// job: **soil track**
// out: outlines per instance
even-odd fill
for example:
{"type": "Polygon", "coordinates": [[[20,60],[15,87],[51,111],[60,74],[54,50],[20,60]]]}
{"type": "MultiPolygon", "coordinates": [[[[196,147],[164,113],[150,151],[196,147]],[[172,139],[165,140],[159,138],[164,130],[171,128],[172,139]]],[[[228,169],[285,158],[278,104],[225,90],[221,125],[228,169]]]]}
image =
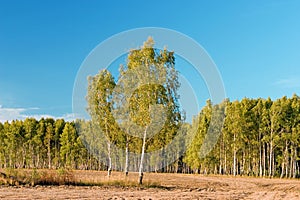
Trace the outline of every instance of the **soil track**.
{"type": "MultiPolygon", "coordinates": [[[[180,174],[168,174],[146,173],[144,177],[145,184],[153,183],[161,185],[163,187],[150,188],[142,187],[90,186],[34,186],[36,187],[24,186],[13,187],[3,186],[0,187],[0,199],[286,199],[293,200],[300,199],[300,180],[273,179],[255,178],[240,177],[220,176],[208,176],[180,174]]],[[[100,181],[104,182],[108,180],[105,172],[89,171],[74,171],[75,180],[98,182],[100,181]]],[[[114,171],[109,181],[120,180],[124,180],[123,174],[114,171]]],[[[139,175],[131,172],[126,181],[137,181],[139,175]]]]}

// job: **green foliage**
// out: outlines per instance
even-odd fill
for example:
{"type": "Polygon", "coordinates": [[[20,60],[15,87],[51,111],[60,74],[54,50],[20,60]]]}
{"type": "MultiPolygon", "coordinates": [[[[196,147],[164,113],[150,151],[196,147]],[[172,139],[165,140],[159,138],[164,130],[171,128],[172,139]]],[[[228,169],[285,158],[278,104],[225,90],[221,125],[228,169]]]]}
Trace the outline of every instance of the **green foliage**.
{"type": "Polygon", "coordinates": [[[181,121],[181,113],[179,109],[178,97],[177,92],[179,85],[177,72],[174,67],[175,63],[174,53],[166,50],[158,51],[154,48],[154,42],[152,38],[148,39],[141,48],[131,50],[128,55],[126,65],[120,68],[120,76],[116,85],[111,74],[106,70],[100,71],[97,75],[88,78],[89,83],[87,96],[88,106],[88,110],[94,124],[99,124],[106,138],[102,138],[107,142],[108,169],[111,169],[112,151],[111,146],[116,145],[126,150],[126,164],[125,170],[127,173],[129,151],[142,154],[140,165],[140,169],[143,164],[144,153],[161,149],[173,139],[177,132],[181,121]],[[158,114],[159,108],[164,110],[162,114],[158,114]]]}
{"type": "Polygon", "coordinates": [[[192,169],[194,172],[207,173],[217,173],[224,174],[243,175],[292,177],[296,177],[299,173],[300,169],[299,165],[300,161],[299,157],[300,145],[299,146],[300,134],[299,129],[300,123],[299,116],[300,98],[295,95],[291,98],[284,97],[274,101],[269,98],[265,100],[263,99],[251,99],[245,98],[240,101],[231,102],[227,100],[225,102],[225,123],[221,133],[215,133],[220,135],[219,140],[212,151],[203,159],[197,154],[204,144],[204,137],[208,131],[208,125],[212,126],[210,116],[212,106],[208,103],[194,120],[190,129],[190,133],[196,132],[194,139],[186,153],[184,160],[192,169]]]}
{"type": "Polygon", "coordinates": [[[163,148],[172,140],[178,131],[181,120],[181,114],[179,107],[177,91],[179,87],[178,74],[175,68],[175,63],[174,52],[170,52],[166,49],[158,52],[154,47],[154,41],[150,36],[141,48],[130,50],[127,60],[127,68],[123,66],[120,70],[121,73],[116,90],[117,98],[122,99],[126,99],[116,106],[122,110],[120,120],[121,126],[125,124],[134,127],[136,138],[133,139],[136,149],[141,149],[141,155],[139,171],[140,177],[140,184],[142,183],[144,158],[145,152],[155,151],[163,148]],[[120,98],[119,95],[124,97],[120,98]]]}
{"type": "MultiPolygon", "coordinates": [[[[172,172],[230,174],[243,175],[264,176],[299,177],[300,171],[299,167],[300,161],[300,98],[295,95],[291,98],[283,98],[273,101],[269,99],[245,99],[233,102],[226,100],[219,105],[213,105],[209,100],[199,115],[194,117],[192,124],[182,124],[186,132],[179,137],[174,139],[172,146],[162,159],[166,159],[174,154],[186,155],[161,170],[159,163],[163,161],[160,157],[149,157],[146,161],[153,171],[172,172]],[[225,111],[225,123],[221,133],[214,133],[219,136],[218,142],[206,157],[201,157],[199,153],[205,140],[209,126],[215,122],[210,118],[213,108],[221,114],[225,111]],[[190,144],[188,149],[185,153],[183,148],[186,144],[190,144]]],[[[103,140],[106,134],[99,126],[92,125],[92,121],[65,122],[64,120],[42,119],[38,121],[31,117],[22,121],[17,120],[9,122],[0,123],[0,168],[8,169],[5,173],[22,178],[23,174],[14,174],[16,168],[40,169],[47,168],[55,169],[59,168],[105,170],[108,155],[107,140],[103,140]]],[[[124,170],[124,154],[118,152],[116,148],[112,145],[111,152],[112,163],[118,166],[117,170],[124,170]]],[[[156,140],[148,140],[148,152],[165,144],[167,134],[159,134],[156,140]]],[[[136,140],[130,137],[129,149],[136,149],[141,148],[142,144],[141,140],[136,140]]],[[[131,170],[138,170],[139,157],[131,156],[129,160],[131,170]]],[[[32,171],[31,180],[35,181],[43,174],[32,171]]],[[[117,141],[122,141],[119,134],[117,141]]],[[[23,178],[17,179],[21,183],[23,178]]]]}
{"type": "Polygon", "coordinates": [[[74,124],[72,123],[67,122],[64,128],[60,138],[60,145],[61,143],[60,154],[61,158],[65,164],[65,167],[74,168],[75,166],[75,159],[78,154],[77,153],[77,142],[78,144],[77,137],[78,137],[77,134],[74,124]]]}

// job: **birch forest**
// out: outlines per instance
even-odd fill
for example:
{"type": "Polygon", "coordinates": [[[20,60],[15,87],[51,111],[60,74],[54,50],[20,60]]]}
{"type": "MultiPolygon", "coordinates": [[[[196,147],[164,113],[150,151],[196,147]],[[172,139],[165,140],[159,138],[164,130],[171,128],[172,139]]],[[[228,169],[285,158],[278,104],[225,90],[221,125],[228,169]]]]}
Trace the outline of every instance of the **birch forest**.
{"type": "Polygon", "coordinates": [[[90,120],[79,119],[71,122],[61,119],[43,118],[38,120],[34,118],[28,118],[24,120],[14,120],[0,123],[0,168],[53,169],[61,168],[87,170],[107,170],[109,175],[114,171],[123,171],[126,175],[132,171],[138,171],[141,184],[144,171],[175,173],[221,174],[224,175],[265,177],[300,178],[300,97],[295,94],[291,97],[283,97],[275,100],[259,98],[255,99],[246,98],[239,100],[224,99],[222,103],[216,104],[208,100],[197,116],[194,116],[191,122],[185,122],[184,114],[179,107],[177,91],[180,85],[175,67],[174,52],[170,52],[165,49],[160,51],[155,50],[153,41],[150,37],[140,49],[134,49],[130,51],[125,65],[120,67],[118,80],[107,70],[100,71],[97,75],[88,77],[88,85],[86,98],[88,105],[87,110],[90,115],[90,120]],[[200,155],[200,149],[207,144],[205,138],[210,129],[213,135],[217,136],[217,140],[205,156],[200,155]],[[161,120],[154,118],[159,116],[154,104],[164,107],[164,124],[157,134],[151,134],[159,124],[161,120]],[[129,88],[135,81],[141,81],[144,85],[138,88],[129,88]],[[150,152],[160,151],[163,156],[158,156],[150,152]],[[151,83],[151,77],[159,82],[156,84],[151,83]],[[120,104],[125,98],[128,104],[120,104]],[[213,120],[214,117],[221,117],[222,120],[213,120]],[[212,127],[222,127],[216,130],[212,127]],[[132,119],[134,124],[127,120],[132,119]]]}

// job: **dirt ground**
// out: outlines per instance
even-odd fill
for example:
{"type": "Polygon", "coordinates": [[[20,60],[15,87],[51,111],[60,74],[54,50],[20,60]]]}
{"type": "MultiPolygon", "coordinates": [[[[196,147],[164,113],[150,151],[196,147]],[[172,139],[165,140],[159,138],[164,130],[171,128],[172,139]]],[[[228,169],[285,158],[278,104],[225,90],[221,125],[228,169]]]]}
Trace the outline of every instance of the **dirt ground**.
{"type": "MultiPolygon", "coordinates": [[[[300,199],[300,180],[288,179],[278,179],[256,178],[241,177],[221,176],[208,176],[196,175],[174,174],[144,173],[144,184],[158,184],[163,187],[145,188],[147,187],[88,186],[37,186],[33,187],[29,186],[0,186],[0,199],[123,199],[186,199],[274,199],[281,199],[296,200],[300,199]]],[[[75,179],[85,181],[87,180],[97,182],[102,181],[108,181],[105,172],[89,171],[74,171],[75,179]]],[[[109,181],[125,179],[123,174],[115,172],[114,171],[109,181]]],[[[127,180],[132,181],[137,181],[139,175],[131,172],[127,180]]]]}

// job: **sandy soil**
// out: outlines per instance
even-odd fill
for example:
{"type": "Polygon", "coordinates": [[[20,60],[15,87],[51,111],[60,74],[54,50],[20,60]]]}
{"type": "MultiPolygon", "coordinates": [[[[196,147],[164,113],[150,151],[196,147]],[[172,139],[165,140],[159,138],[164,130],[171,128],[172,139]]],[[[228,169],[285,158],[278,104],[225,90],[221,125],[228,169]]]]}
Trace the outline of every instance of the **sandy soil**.
{"type": "MultiPolygon", "coordinates": [[[[6,186],[0,186],[0,199],[148,199],[146,200],[155,199],[258,199],[286,199],[293,200],[300,199],[300,180],[273,179],[253,178],[239,177],[188,175],[182,174],[167,174],[145,173],[144,183],[156,183],[162,185],[162,188],[125,187],[107,186],[94,186],[90,187],[86,186],[37,186],[33,187],[27,186],[10,187],[6,186]]],[[[107,181],[108,179],[104,172],[87,171],[89,172],[77,171],[74,173],[77,180],[107,181]]],[[[124,179],[123,175],[114,171],[112,177],[108,180],[117,180],[124,179]]],[[[131,181],[137,180],[138,176],[136,173],[131,173],[127,179],[131,181]]]]}

